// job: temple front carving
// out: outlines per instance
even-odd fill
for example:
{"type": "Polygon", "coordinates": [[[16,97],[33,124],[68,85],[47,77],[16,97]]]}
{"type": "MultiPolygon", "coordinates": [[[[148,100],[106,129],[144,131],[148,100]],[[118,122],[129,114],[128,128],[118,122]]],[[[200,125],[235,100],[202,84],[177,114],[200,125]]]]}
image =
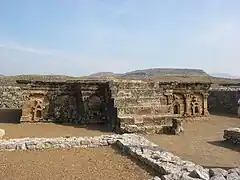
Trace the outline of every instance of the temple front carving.
{"type": "Polygon", "coordinates": [[[170,118],[190,118],[203,117],[208,115],[207,100],[210,83],[206,83],[196,82],[192,83],[170,82],[163,82],[136,80],[120,80],[102,81],[98,80],[58,81],[31,81],[23,80],[17,82],[22,85],[23,95],[23,102],[21,122],[50,122],[69,123],[90,124],[92,123],[105,124],[113,129],[121,129],[124,131],[137,131],[143,129],[160,127],[167,123],[170,118]]]}

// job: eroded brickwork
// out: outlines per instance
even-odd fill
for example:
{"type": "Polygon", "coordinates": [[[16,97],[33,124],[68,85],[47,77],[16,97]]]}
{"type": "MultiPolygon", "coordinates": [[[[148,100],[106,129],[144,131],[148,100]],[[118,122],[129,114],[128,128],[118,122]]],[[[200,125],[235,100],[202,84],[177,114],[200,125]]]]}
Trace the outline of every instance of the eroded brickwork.
{"type": "Polygon", "coordinates": [[[240,97],[240,87],[230,88],[232,87],[220,87],[218,88],[210,89],[209,93],[208,102],[208,108],[210,113],[213,114],[226,114],[237,115],[238,107],[238,106],[237,102],[240,97]]]}
{"type": "Polygon", "coordinates": [[[114,97],[115,107],[117,107],[117,113],[120,126],[125,132],[134,132],[138,131],[141,132],[147,130],[155,132],[160,132],[159,128],[167,124],[172,118],[177,117],[199,117],[203,116],[208,115],[207,101],[208,95],[208,90],[211,84],[205,83],[188,83],[168,82],[164,83],[158,82],[146,82],[138,80],[130,80],[126,81],[115,81],[114,92],[114,97]],[[160,127],[156,129],[156,126],[160,127]]]}
{"type": "Polygon", "coordinates": [[[73,81],[59,82],[25,81],[18,81],[18,83],[25,83],[28,85],[23,88],[23,97],[24,101],[22,109],[22,116],[21,121],[24,122],[54,121],[64,123],[68,122],[73,123],[105,123],[107,119],[107,98],[108,83],[104,82],[85,81],[77,82],[73,81]]]}
{"type": "Polygon", "coordinates": [[[10,86],[0,86],[0,108],[12,108],[16,109],[17,108],[21,108],[22,106],[23,99],[22,98],[22,91],[20,87],[10,86]]]}
{"type": "Polygon", "coordinates": [[[120,131],[135,132],[139,130],[131,130],[132,126],[139,128],[144,131],[149,127],[154,127],[154,131],[159,133],[162,126],[167,125],[169,120],[173,118],[193,118],[208,115],[207,102],[209,83],[189,83],[167,82],[146,81],[138,80],[119,80],[103,81],[97,80],[59,81],[24,81],[17,81],[21,84],[25,84],[22,89],[23,99],[22,113],[21,122],[29,122],[52,121],[66,123],[80,123],[84,124],[93,123],[103,123],[109,125],[112,129],[116,129],[120,127],[120,131]]]}

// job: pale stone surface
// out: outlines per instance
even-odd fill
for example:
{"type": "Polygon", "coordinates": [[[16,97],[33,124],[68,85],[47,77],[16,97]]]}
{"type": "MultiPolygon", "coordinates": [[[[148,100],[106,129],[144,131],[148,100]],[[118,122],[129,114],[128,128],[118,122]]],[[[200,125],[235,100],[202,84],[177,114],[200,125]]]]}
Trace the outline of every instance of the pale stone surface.
{"type": "Polygon", "coordinates": [[[5,133],[5,130],[4,129],[0,129],[0,139],[4,137],[5,133]]]}
{"type": "Polygon", "coordinates": [[[231,173],[226,176],[226,180],[240,180],[240,175],[239,175],[236,173],[231,173]]]}
{"type": "Polygon", "coordinates": [[[226,180],[224,176],[220,175],[221,176],[217,175],[215,176],[213,176],[209,179],[212,180],[226,180]]]}

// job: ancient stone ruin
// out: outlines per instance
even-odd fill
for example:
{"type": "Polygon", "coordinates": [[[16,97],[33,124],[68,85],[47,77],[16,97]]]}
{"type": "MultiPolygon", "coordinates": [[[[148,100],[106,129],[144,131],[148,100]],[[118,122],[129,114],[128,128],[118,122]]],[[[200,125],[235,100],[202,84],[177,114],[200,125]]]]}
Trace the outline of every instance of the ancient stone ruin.
{"type": "Polygon", "coordinates": [[[22,111],[21,122],[54,122],[88,124],[95,123],[104,124],[113,129],[121,130],[123,132],[143,132],[162,133],[162,127],[172,121],[172,118],[188,118],[203,117],[208,115],[207,98],[208,100],[208,90],[210,87],[210,83],[196,83],[163,82],[136,80],[110,80],[112,81],[90,80],[48,81],[36,81],[22,80],[17,82],[22,88],[22,111]]]}
{"type": "Polygon", "coordinates": [[[211,114],[218,114],[223,115],[221,114],[237,115],[238,111],[238,101],[240,98],[240,85],[230,86],[231,84],[230,85],[220,84],[219,87],[211,88],[209,90],[208,105],[208,109],[211,114]]]}
{"type": "Polygon", "coordinates": [[[230,142],[234,144],[240,144],[240,128],[229,128],[225,130],[224,129],[224,133],[223,137],[225,140],[230,142]]]}
{"type": "Polygon", "coordinates": [[[153,170],[155,174],[152,180],[239,180],[240,176],[240,168],[231,168],[227,170],[219,168],[210,168],[210,169],[194,163],[190,161],[184,160],[177,156],[163,149],[152,142],[148,140],[142,136],[135,134],[125,134],[121,135],[117,134],[111,135],[106,135],[91,137],[72,137],[42,138],[24,138],[4,140],[0,140],[0,151],[8,151],[41,150],[55,148],[53,149],[70,148],[90,148],[107,146],[114,147],[119,149],[126,155],[140,162],[148,167],[148,168],[153,170]]]}

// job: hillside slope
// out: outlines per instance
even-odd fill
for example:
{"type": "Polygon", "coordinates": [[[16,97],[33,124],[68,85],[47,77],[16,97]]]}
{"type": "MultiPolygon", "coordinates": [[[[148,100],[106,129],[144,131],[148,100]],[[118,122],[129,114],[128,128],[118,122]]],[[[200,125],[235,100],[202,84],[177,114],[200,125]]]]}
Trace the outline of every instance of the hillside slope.
{"type": "Polygon", "coordinates": [[[177,76],[209,76],[206,72],[200,69],[183,69],[165,68],[152,68],[154,69],[149,69],[137,70],[125,73],[124,76],[177,76]]]}

